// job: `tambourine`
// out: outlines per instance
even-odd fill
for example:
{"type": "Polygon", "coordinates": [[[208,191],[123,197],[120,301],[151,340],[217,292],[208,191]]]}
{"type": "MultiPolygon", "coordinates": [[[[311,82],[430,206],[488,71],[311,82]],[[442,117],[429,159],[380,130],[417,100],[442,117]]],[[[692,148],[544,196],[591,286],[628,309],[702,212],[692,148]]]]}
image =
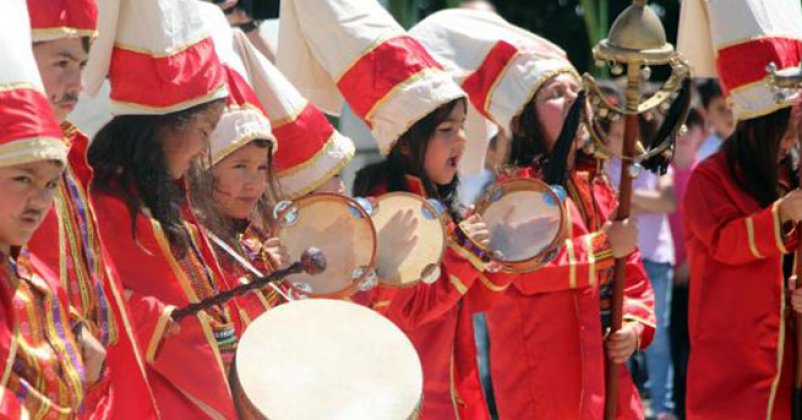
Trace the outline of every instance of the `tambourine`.
{"type": "Polygon", "coordinates": [[[476,243],[458,229],[457,233],[467,248],[484,261],[494,261],[500,264],[503,270],[512,273],[525,273],[535,271],[554,258],[566,238],[566,220],[564,204],[565,192],[560,186],[552,187],[541,181],[529,178],[513,178],[490,186],[475,207],[475,212],[480,215],[488,228],[490,236],[489,245],[484,247],[476,243]]]}
{"type": "Polygon", "coordinates": [[[440,267],[447,241],[447,224],[444,218],[442,205],[434,200],[429,200],[414,194],[403,192],[392,192],[370,200],[372,207],[369,211],[376,231],[377,243],[376,269],[379,280],[383,285],[400,288],[411,287],[421,282],[432,283],[440,277],[440,267]]]}
{"type": "Polygon", "coordinates": [[[347,197],[335,194],[323,193],[308,195],[293,201],[282,201],[275,206],[273,215],[276,221],[275,234],[287,248],[291,260],[297,260],[307,248],[316,247],[326,256],[328,266],[326,272],[317,276],[299,275],[287,280],[293,287],[297,293],[311,297],[341,298],[349,296],[360,290],[366,290],[375,286],[376,236],[372,220],[361,204],[347,197]]]}
{"type": "Polygon", "coordinates": [[[348,302],[325,299],[311,299],[287,303],[264,313],[251,323],[240,339],[230,378],[235,406],[241,419],[303,420],[340,419],[404,420],[416,418],[422,397],[423,373],[417,352],[405,334],[390,321],[373,310],[348,302]]]}

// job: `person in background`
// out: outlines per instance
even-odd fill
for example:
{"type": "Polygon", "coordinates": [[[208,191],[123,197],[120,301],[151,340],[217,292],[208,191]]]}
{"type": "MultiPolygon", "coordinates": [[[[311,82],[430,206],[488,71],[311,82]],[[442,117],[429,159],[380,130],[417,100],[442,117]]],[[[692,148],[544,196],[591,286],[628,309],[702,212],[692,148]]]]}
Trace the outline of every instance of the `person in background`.
{"type": "MultiPolygon", "coordinates": [[[[655,293],[655,313],[657,321],[657,328],[652,345],[645,352],[651,402],[651,406],[658,419],[673,419],[673,404],[672,391],[673,385],[669,335],[669,327],[671,300],[671,280],[674,261],[674,245],[667,216],[676,210],[676,197],[673,186],[673,178],[671,173],[659,176],[644,170],[633,182],[632,208],[639,225],[638,244],[646,271],[655,293]]],[[[623,118],[618,118],[608,124],[607,139],[612,155],[620,155],[623,143],[624,123],[623,118]]],[[[646,114],[640,118],[640,133],[642,139],[652,139],[659,129],[661,118],[656,114],[646,114]]],[[[612,158],[607,162],[606,170],[614,186],[620,185],[621,159],[612,158]]],[[[617,95],[620,104],[620,92],[611,93],[607,95],[617,95]]]]}
{"type": "MultiPolygon", "coordinates": [[[[690,346],[688,334],[688,293],[689,271],[686,255],[683,224],[684,214],[682,206],[678,206],[675,212],[669,214],[669,222],[674,242],[675,261],[669,328],[672,361],[674,369],[673,394],[674,402],[674,412],[679,419],[685,418],[685,399],[686,373],[690,346]]],[[[680,204],[684,197],[686,188],[692,172],[698,162],[697,155],[699,147],[708,136],[708,130],[701,112],[696,108],[692,108],[685,123],[687,130],[685,134],[677,136],[672,164],[673,174],[673,184],[677,200],[680,204]]]]}
{"type": "Polygon", "coordinates": [[[275,48],[261,34],[259,29],[262,20],[269,18],[278,18],[278,1],[258,0],[226,0],[222,2],[215,2],[225,13],[231,26],[242,30],[256,49],[268,58],[271,62],[275,62],[275,48]]]}
{"type": "Polygon", "coordinates": [[[718,80],[713,78],[708,78],[699,83],[697,87],[701,98],[702,106],[701,112],[711,132],[700,146],[697,155],[697,160],[701,162],[719,150],[723,141],[732,135],[735,130],[735,122],[732,111],[725,98],[718,80]]]}

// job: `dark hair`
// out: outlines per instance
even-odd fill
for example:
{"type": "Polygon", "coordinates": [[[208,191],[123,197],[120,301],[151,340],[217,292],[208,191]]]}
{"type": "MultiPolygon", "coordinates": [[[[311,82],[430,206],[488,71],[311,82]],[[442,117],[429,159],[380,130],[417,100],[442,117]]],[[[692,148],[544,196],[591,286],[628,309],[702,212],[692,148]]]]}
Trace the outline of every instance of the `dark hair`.
{"type": "Polygon", "coordinates": [[[705,121],[702,115],[696,107],[691,107],[685,122],[685,124],[688,129],[692,129],[694,127],[705,127],[705,121]]]}
{"type": "MultiPolygon", "coordinates": [[[[214,192],[217,187],[217,181],[213,176],[210,168],[201,174],[193,172],[189,180],[191,202],[197,216],[202,225],[233,247],[238,248],[237,235],[245,230],[250,223],[250,220],[238,220],[230,218],[222,212],[214,197],[214,192]]],[[[269,221],[267,220],[268,208],[275,204],[278,193],[273,170],[273,142],[263,139],[256,139],[249,143],[261,148],[266,149],[268,161],[268,185],[264,195],[258,202],[253,214],[262,219],[255,221],[261,226],[266,226],[269,221]]]]}
{"type": "Polygon", "coordinates": [[[779,198],[780,194],[779,185],[781,168],[786,165],[790,165],[790,159],[786,157],[782,162],[777,162],[781,141],[785,135],[790,118],[791,108],[784,108],[768,115],[739,122],[732,136],[725,141],[721,148],[726,154],[730,174],[747,193],[758,201],[762,207],[766,207],[779,198]]]}
{"type": "Polygon", "coordinates": [[[436,185],[428,178],[423,167],[429,143],[438,125],[447,120],[451,113],[458,104],[466,106],[465,98],[458,98],[439,107],[417,122],[401,136],[385,160],[367,166],[359,170],[356,174],[353,186],[353,195],[358,196],[370,196],[378,186],[384,184],[390,192],[407,190],[405,175],[409,174],[421,178],[427,196],[440,200],[446,207],[452,217],[456,220],[460,219],[456,209],[457,202],[457,187],[459,181],[457,175],[448,185],[436,185]]]}
{"type": "Polygon", "coordinates": [[[708,109],[710,104],[714,99],[718,98],[723,97],[723,93],[721,88],[717,79],[709,78],[705,79],[697,84],[697,89],[699,93],[701,100],[702,106],[706,109],[708,109]]]}
{"type": "MultiPolygon", "coordinates": [[[[79,39],[81,39],[81,43],[84,50],[84,52],[89,53],[92,43],[93,39],[89,36],[83,36],[79,39]]],[[[36,42],[32,42],[32,46],[36,47],[35,46],[43,44],[51,41],[34,41],[36,42]]]]}
{"type": "Polygon", "coordinates": [[[531,167],[541,171],[545,182],[551,184],[564,185],[567,174],[567,158],[572,147],[585,101],[585,92],[580,92],[567,114],[561,130],[551,151],[549,149],[545,139],[544,130],[537,114],[535,103],[535,96],[528,102],[519,117],[518,126],[513,132],[508,163],[516,167],[531,167]]]}
{"type": "Polygon", "coordinates": [[[223,100],[217,100],[165,115],[124,115],[116,116],[97,133],[88,150],[88,161],[94,171],[93,186],[99,191],[115,195],[124,200],[129,210],[132,221],[132,234],[136,239],[136,222],[143,204],[148,208],[152,217],[160,223],[169,241],[180,258],[185,254],[188,244],[182,224],[183,220],[181,209],[186,199],[186,192],[184,187],[172,178],[167,167],[160,137],[164,128],[183,128],[197,116],[223,100]]]}

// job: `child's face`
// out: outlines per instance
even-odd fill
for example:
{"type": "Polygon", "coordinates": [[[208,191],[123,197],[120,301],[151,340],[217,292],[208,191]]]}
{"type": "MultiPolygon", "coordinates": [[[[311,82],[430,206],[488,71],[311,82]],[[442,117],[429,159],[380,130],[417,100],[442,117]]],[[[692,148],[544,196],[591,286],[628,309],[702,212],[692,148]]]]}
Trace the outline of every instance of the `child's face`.
{"type": "Polygon", "coordinates": [[[340,174],[337,174],[332,177],[328,179],[325,183],[319,186],[319,187],[312,191],[312,193],[325,193],[344,194],[345,190],[345,186],[340,174]]]}
{"type": "Polygon", "coordinates": [[[605,140],[610,152],[616,156],[620,156],[623,148],[624,127],[625,125],[623,118],[610,122],[608,131],[605,140]]]}
{"type": "Polygon", "coordinates": [[[10,246],[21,246],[27,242],[41,223],[52,205],[54,194],[63,170],[63,165],[55,161],[39,161],[36,162],[0,168],[0,225],[0,243],[3,252],[7,253],[10,246]]]}
{"type": "Polygon", "coordinates": [[[457,174],[457,167],[461,156],[464,151],[466,140],[464,130],[466,111],[464,104],[456,104],[447,119],[439,124],[428,144],[425,155],[423,168],[429,180],[438,185],[449,185],[457,174]]]}
{"type": "Polygon", "coordinates": [[[84,67],[88,59],[88,51],[83,47],[83,38],[62,38],[60,39],[34,44],[33,50],[47,95],[58,122],[64,121],[77,104],[78,96],[83,89],[81,78],[84,67]]]}
{"type": "Polygon", "coordinates": [[[223,102],[212,105],[207,109],[197,114],[184,126],[164,128],[161,132],[163,150],[167,167],[173,179],[179,179],[184,177],[193,164],[205,156],[209,147],[209,138],[215,129],[224,109],[223,102]]]}
{"type": "Polygon", "coordinates": [[[266,190],[268,179],[268,160],[267,149],[252,142],[232,153],[216,164],[212,169],[214,180],[214,199],[220,209],[226,216],[236,219],[248,219],[256,204],[266,190]]]}
{"type": "Polygon", "coordinates": [[[543,134],[549,150],[553,148],[559,136],[568,113],[581,90],[581,86],[578,80],[572,74],[562,73],[548,80],[539,90],[535,96],[534,105],[537,116],[543,130],[543,134]]]}
{"type": "Polygon", "coordinates": [[[735,130],[735,123],[732,111],[723,97],[717,97],[712,99],[705,110],[706,118],[714,131],[720,138],[725,139],[729,137],[735,130]]]}

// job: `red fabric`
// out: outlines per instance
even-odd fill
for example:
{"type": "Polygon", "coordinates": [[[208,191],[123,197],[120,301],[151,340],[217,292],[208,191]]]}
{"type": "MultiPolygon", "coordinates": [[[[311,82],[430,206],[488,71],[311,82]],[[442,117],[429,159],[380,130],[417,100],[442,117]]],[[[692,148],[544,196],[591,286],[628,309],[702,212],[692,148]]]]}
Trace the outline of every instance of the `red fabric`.
{"type": "MultiPolygon", "coordinates": [[[[486,285],[491,281],[494,286],[503,289],[505,278],[498,276],[480,281],[480,272],[467,260],[460,255],[459,247],[452,243],[447,249],[441,267],[441,277],[431,285],[422,284],[406,289],[392,289],[379,286],[366,296],[356,296],[355,301],[368,304],[386,316],[404,331],[418,352],[421,360],[424,376],[424,393],[420,419],[489,419],[489,414],[479,380],[472,320],[472,313],[487,309],[499,294],[489,290],[486,285]]],[[[418,179],[408,177],[408,190],[419,195],[425,195],[418,179]]],[[[388,192],[382,187],[373,192],[375,196],[388,192]]]]}
{"type": "Polygon", "coordinates": [[[323,113],[310,102],[294,120],[274,125],[272,131],[277,140],[279,147],[275,153],[274,162],[275,167],[278,172],[284,171],[305,163],[321,152],[334,132],[334,128],[323,113]]]}
{"type": "MultiPolygon", "coordinates": [[[[388,40],[364,55],[341,77],[337,83],[339,90],[344,96],[355,113],[364,119],[374,106],[400,84],[422,71],[432,68],[442,68],[417,41],[406,35],[402,35],[388,40]]],[[[367,121],[368,126],[372,125],[367,121]]]]}
{"type": "Polygon", "coordinates": [[[215,52],[212,38],[205,38],[173,55],[162,57],[157,57],[115,46],[112,55],[109,73],[111,85],[110,97],[112,101],[126,103],[149,108],[166,108],[208,96],[224,85],[226,74],[215,52]]]}
{"type": "Polygon", "coordinates": [[[516,47],[504,41],[498,41],[489,52],[478,69],[466,78],[462,86],[476,109],[486,117],[493,120],[485,106],[487,99],[491,94],[491,90],[509,63],[518,52],[516,47]]]}
{"type": "MultiPolygon", "coordinates": [[[[684,240],[684,207],[680,204],[675,212],[669,215],[669,223],[671,228],[672,238],[674,239],[675,257],[675,267],[679,267],[685,264],[687,256],[684,240]]],[[[681,169],[673,165],[673,184],[678,203],[682,203],[684,198],[687,187],[691,175],[698,162],[694,162],[692,165],[685,169],[681,169]]]]}
{"type": "Polygon", "coordinates": [[[17,88],[8,90],[0,90],[0,147],[14,140],[38,137],[46,137],[57,139],[62,137],[61,130],[56,122],[52,109],[46,97],[39,91],[29,88],[17,88]]]}
{"type": "Polygon", "coordinates": [[[267,117],[267,114],[249,83],[235,70],[227,66],[224,66],[229,95],[226,100],[228,106],[235,106],[242,107],[246,106],[256,108],[267,117]]]}
{"type": "MultiPolygon", "coordinates": [[[[103,380],[88,390],[85,416],[93,418],[118,418],[122,416],[135,416],[139,418],[155,418],[157,412],[151,389],[144,371],[145,361],[143,355],[136,352],[134,347],[139,340],[134,331],[126,328],[126,324],[131,321],[131,314],[127,306],[118,301],[115,296],[124,299],[123,290],[110,259],[100,255],[94,257],[100,259],[106,271],[92,274],[100,280],[107,299],[106,303],[112,312],[118,333],[116,341],[107,347],[106,373],[103,380]]],[[[68,241],[59,247],[58,242],[59,219],[53,208],[35,233],[28,245],[29,250],[53,272],[58,274],[62,263],[69,265],[79,260],[88,265],[88,261],[79,257],[74,259],[72,253],[85,251],[72,249],[68,241]],[[64,247],[65,255],[61,255],[60,247],[64,247]]],[[[85,191],[89,188],[92,176],[92,171],[85,157],[90,139],[84,134],[76,129],[69,138],[65,139],[70,145],[68,160],[69,167],[64,176],[74,177],[72,181],[85,191]]],[[[76,203],[70,202],[69,206],[89,206],[88,214],[94,219],[94,212],[88,202],[76,203]]],[[[98,233],[95,229],[90,235],[98,239],[98,233]]],[[[72,201],[71,196],[66,195],[59,198],[72,201]]],[[[84,267],[85,272],[93,272],[92,267],[84,267]]],[[[105,253],[105,247],[100,243],[101,253],[105,253]]],[[[91,230],[97,225],[83,227],[91,230]]],[[[90,330],[97,331],[97,325],[90,330]]],[[[73,236],[81,233],[73,232],[73,236]]]]}
{"type": "MultiPolygon", "coordinates": [[[[128,302],[132,315],[132,322],[139,338],[140,351],[146,354],[157,323],[168,305],[182,307],[191,302],[180,280],[183,274],[172,254],[159,246],[159,239],[167,239],[153,227],[151,220],[140,214],[136,221],[136,237],[131,233],[132,223],[126,204],[117,196],[95,192],[93,196],[98,225],[109,256],[115,264],[121,284],[131,292],[128,302]]],[[[180,324],[180,334],[160,339],[154,360],[148,362],[147,371],[160,414],[164,418],[206,418],[215,415],[230,418],[236,417],[225,371],[213,350],[218,345],[213,337],[207,337],[201,327],[200,316],[185,318],[180,324]]],[[[198,242],[205,264],[211,269],[221,291],[229,288],[203,236],[197,230],[197,225],[190,225],[202,239],[198,242]]],[[[238,334],[242,331],[239,306],[233,301],[227,305],[238,334]]]]}
{"type": "Polygon", "coordinates": [[[85,31],[96,31],[98,12],[95,0],[27,0],[27,4],[29,12],[32,30],[44,29],[63,28],[85,31]]]}
{"type": "MultiPolygon", "coordinates": [[[[611,279],[612,269],[591,261],[599,251],[587,248],[588,239],[608,218],[617,205],[617,200],[606,178],[587,172],[573,171],[566,204],[571,220],[569,237],[555,259],[538,271],[518,276],[487,316],[491,346],[490,362],[496,400],[500,418],[587,419],[602,419],[604,410],[605,358],[603,346],[599,284],[607,283],[611,279]],[[577,283],[572,287],[570,280],[573,271],[577,283]]],[[[641,348],[645,348],[651,340],[654,330],[654,300],[653,291],[640,261],[639,251],[628,258],[624,310],[625,322],[642,322],[641,348]]],[[[644,418],[639,396],[626,368],[622,364],[619,382],[618,419],[644,418]]]]}
{"type": "Polygon", "coordinates": [[[688,366],[687,411],[688,419],[731,418],[755,418],[790,419],[792,366],[791,330],[786,324],[786,314],[781,245],[790,250],[797,246],[796,237],[789,239],[778,233],[779,216],[772,205],[764,209],[740,187],[730,174],[725,153],[719,152],[701,163],[691,176],[683,204],[685,209],[685,238],[691,275],[689,303],[689,335],[692,349],[688,366]],[[749,219],[753,227],[750,244],[749,219]]]}
{"type": "Polygon", "coordinates": [[[724,48],[719,50],[716,62],[717,71],[726,97],[731,90],[765,79],[767,74],[765,68],[767,63],[775,63],[779,69],[797,66],[802,58],[802,40],[777,37],[764,37],[724,48]]]}

